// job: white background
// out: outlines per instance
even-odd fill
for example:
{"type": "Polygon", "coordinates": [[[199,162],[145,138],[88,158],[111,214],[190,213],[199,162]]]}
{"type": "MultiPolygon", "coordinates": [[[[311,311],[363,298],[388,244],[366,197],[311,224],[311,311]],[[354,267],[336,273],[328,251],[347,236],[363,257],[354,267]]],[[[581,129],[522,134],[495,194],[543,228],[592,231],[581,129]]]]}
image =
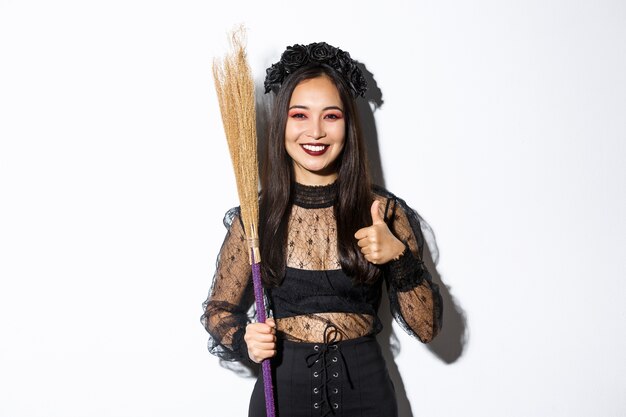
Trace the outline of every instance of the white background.
{"type": "Polygon", "coordinates": [[[445,285],[445,330],[430,348],[393,329],[401,349],[390,366],[398,387],[403,416],[626,416],[626,335],[626,219],[626,3],[619,1],[408,1],[386,2],[32,1],[0,1],[0,417],[245,416],[253,380],[236,376],[206,351],[206,333],[198,322],[224,232],[220,218],[238,201],[210,73],[211,59],[226,51],[226,32],[239,22],[249,27],[249,58],[258,84],[288,44],[324,41],[347,50],[372,73],[385,102],[375,112],[367,134],[377,139],[385,185],[417,209],[434,230],[439,250],[436,279],[445,285]]]}

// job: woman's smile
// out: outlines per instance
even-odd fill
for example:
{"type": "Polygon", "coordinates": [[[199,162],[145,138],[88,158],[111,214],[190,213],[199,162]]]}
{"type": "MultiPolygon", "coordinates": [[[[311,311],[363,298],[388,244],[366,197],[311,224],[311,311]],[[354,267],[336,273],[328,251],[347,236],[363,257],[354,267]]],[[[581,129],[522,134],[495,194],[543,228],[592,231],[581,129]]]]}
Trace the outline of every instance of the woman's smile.
{"type": "Polygon", "coordinates": [[[319,144],[302,144],[301,146],[306,153],[313,156],[318,156],[322,155],[327,151],[330,146],[331,145],[319,144]]]}

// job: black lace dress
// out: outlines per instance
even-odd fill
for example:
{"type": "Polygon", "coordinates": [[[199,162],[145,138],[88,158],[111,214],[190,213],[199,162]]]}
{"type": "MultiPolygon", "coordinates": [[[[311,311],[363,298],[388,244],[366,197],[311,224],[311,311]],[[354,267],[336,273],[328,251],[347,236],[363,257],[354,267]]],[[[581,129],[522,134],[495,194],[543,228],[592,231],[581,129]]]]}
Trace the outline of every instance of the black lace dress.
{"type": "MultiPolygon", "coordinates": [[[[406,244],[405,252],[399,259],[382,266],[382,278],[372,285],[355,284],[341,269],[338,257],[336,224],[333,209],[337,193],[336,184],[318,187],[295,184],[292,210],[290,215],[286,255],[287,265],[285,278],[280,286],[266,290],[268,303],[276,320],[279,354],[272,361],[278,375],[276,385],[279,416],[301,415],[297,407],[317,409],[321,414],[346,415],[370,407],[381,408],[380,415],[394,415],[389,404],[373,395],[362,395],[375,376],[368,375],[368,384],[361,384],[353,369],[380,368],[381,383],[387,383],[388,377],[374,337],[382,327],[377,315],[383,282],[387,285],[392,313],[397,322],[411,335],[423,342],[429,342],[441,328],[442,302],[438,291],[422,261],[423,240],[418,215],[400,199],[380,188],[374,188],[372,197],[380,201],[381,214],[395,236],[406,244]],[[288,377],[290,389],[281,388],[280,373],[288,377]],[[356,405],[350,398],[356,392],[361,400],[356,405]],[[291,390],[300,383],[294,379],[302,379],[301,392],[291,390]],[[369,356],[377,364],[361,361],[369,356]],[[306,390],[308,398],[301,402],[306,390]],[[363,404],[362,398],[371,399],[363,404]],[[284,366],[287,357],[290,364],[284,366]]],[[[244,337],[245,327],[250,321],[248,312],[253,302],[251,274],[245,237],[238,210],[234,208],[225,215],[224,223],[228,231],[219,255],[212,287],[204,306],[202,321],[210,336],[209,351],[225,360],[249,361],[244,337]]],[[[382,388],[383,397],[394,396],[382,388]]],[[[302,415],[311,415],[310,411],[302,411],[302,415]]]]}

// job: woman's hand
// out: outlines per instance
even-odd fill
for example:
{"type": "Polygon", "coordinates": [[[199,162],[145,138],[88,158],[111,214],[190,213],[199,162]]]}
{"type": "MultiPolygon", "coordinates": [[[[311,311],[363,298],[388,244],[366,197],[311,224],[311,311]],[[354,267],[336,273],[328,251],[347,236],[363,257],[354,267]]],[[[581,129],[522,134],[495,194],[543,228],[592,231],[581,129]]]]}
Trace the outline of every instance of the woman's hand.
{"type": "Polygon", "coordinates": [[[373,221],[372,226],[366,227],[359,230],[354,235],[363,254],[368,261],[376,265],[384,264],[394,259],[398,259],[403,253],[405,249],[405,245],[400,240],[395,237],[389,229],[379,211],[379,201],[375,200],[371,207],[371,213],[373,221]]]}
{"type": "Polygon", "coordinates": [[[265,359],[272,357],[276,355],[276,338],[275,334],[276,330],[276,326],[273,318],[268,318],[265,323],[251,323],[247,325],[244,337],[248,348],[248,354],[251,360],[256,363],[260,363],[265,359]]]}

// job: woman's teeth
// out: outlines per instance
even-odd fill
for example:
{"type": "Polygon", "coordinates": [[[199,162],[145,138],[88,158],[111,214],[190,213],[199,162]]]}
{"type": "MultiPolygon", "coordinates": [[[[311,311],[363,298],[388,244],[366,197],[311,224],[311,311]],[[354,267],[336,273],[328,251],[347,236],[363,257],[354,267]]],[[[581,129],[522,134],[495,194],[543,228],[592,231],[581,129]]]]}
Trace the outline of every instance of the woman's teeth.
{"type": "Polygon", "coordinates": [[[327,145],[302,145],[304,149],[314,152],[319,152],[323,150],[324,150],[327,145]]]}

